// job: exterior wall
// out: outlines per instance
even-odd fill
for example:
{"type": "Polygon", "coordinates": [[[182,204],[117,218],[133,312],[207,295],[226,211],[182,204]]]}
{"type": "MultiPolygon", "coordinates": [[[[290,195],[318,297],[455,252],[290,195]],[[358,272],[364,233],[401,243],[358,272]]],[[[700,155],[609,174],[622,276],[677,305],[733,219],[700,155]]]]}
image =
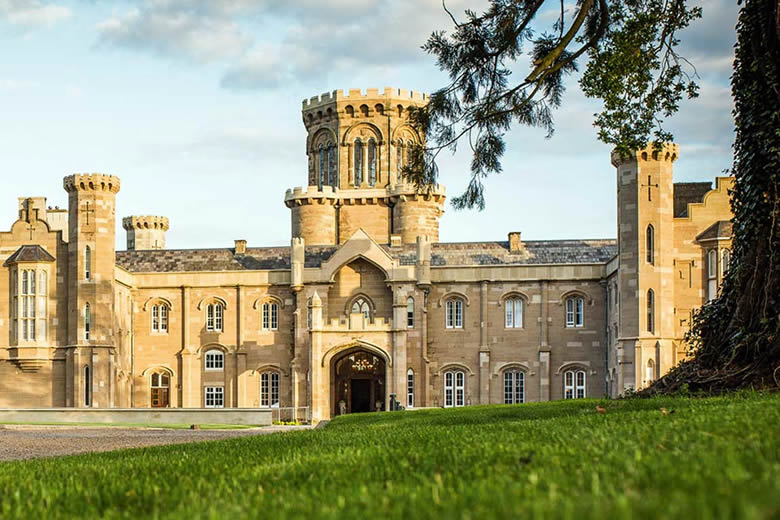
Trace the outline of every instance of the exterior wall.
{"type": "Polygon", "coordinates": [[[347,199],[348,203],[341,206],[338,213],[339,236],[339,243],[344,243],[361,228],[380,244],[389,244],[391,228],[391,212],[386,199],[377,199],[357,200],[347,199]]]}
{"type": "Polygon", "coordinates": [[[439,242],[439,220],[443,214],[443,197],[435,195],[415,195],[398,197],[393,215],[393,231],[400,235],[402,243],[414,243],[419,235],[429,237],[432,242],[439,242]]]}

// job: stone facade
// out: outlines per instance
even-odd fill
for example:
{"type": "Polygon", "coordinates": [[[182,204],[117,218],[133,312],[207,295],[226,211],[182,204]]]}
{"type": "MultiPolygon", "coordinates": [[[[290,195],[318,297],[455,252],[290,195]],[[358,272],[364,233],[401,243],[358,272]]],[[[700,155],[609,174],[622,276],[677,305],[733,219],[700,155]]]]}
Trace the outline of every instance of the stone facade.
{"type": "Polygon", "coordinates": [[[424,141],[406,122],[408,107],[426,102],[424,95],[387,89],[331,93],[303,102],[303,117],[307,130],[308,186],[287,191],[284,201],[291,212],[292,236],[290,247],[254,248],[237,239],[233,248],[198,250],[165,250],[165,217],[128,217],[122,220],[128,239],[128,250],[115,252],[115,201],[121,181],[110,175],[80,174],[65,177],[69,210],[48,209],[44,197],[20,198],[18,219],[0,237],[0,407],[74,407],[273,408],[306,410],[316,422],[340,413],[389,409],[392,399],[413,407],[458,406],[614,395],[649,384],[685,356],[684,336],[692,311],[716,292],[728,262],[731,233],[727,178],[718,178],[714,190],[709,183],[674,184],[672,166],[680,151],[673,144],[611,159],[617,170],[618,240],[523,241],[519,232],[510,232],[506,242],[439,243],[437,230],[446,194],[440,185],[419,193],[399,175],[409,145],[424,141]]]}

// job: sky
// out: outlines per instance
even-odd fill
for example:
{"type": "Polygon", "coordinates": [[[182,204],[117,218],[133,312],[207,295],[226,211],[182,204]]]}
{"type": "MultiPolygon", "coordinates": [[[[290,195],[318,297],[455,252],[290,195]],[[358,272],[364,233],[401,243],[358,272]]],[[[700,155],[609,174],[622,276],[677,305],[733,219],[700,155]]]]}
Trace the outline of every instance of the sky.
{"type": "MultiPolygon", "coordinates": [[[[120,217],[131,215],[163,215],[172,221],[167,237],[168,248],[232,247],[234,239],[247,239],[251,248],[290,243],[290,213],[283,203],[285,190],[306,183],[305,131],[300,114],[302,100],[334,89],[393,87],[428,92],[446,84],[446,76],[437,69],[434,58],[419,49],[432,31],[452,28],[439,0],[74,0],[0,0],[0,229],[8,230],[16,217],[18,196],[46,196],[50,205],[68,206],[61,178],[72,173],[100,172],[119,176],[123,184],[117,199],[117,246],[124,250],[125,237],[120,217]]],[[[555,112],[556,133],[548,140],[541,129],[515,128],[508,134],[503,173],[487,180],[487,209],[457,211],[448,204],[440,225],[441,242],[505,240],[509,231],[521,231],[525,240],[616,237],[615,171],[609,160],[610,148],[597,140],[592,123],[600,103],[584,98],[572,76],[561,108],[555,112]]],[[[709,181],[731,166],[733,135],[732,102],[729,89],[737,11],[736,0],[693,0],[703,8],[703,18],[681,34],[681,51],[698,69],[701,97],[686,103],[667,124],[682,149],[675,167],[675,181],[709,181]]],[[[440,159],[440,181],[451,195],[460,194],[468,182],[470,156],[462,152],[440,159]]],[[[483,11],[488,2],[475,0],[447,0],[447,7],[457,14],[468,8],[483,11]]]]}

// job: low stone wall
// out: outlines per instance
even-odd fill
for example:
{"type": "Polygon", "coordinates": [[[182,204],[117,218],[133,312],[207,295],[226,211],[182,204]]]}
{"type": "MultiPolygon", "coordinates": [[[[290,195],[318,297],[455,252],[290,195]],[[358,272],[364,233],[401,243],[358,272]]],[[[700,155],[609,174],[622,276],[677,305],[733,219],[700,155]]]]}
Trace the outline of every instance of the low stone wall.
{"type": "Polygon", "coordinates": [[[272,410],[250,409],[92,409],[52,408],[50,409],[0,409],[0,423],[36,424],[69,424],[78,423],[101,424],[136,424],[151,425],[190,424],[211,424],[267,426],[272,424],[272,410]]]}

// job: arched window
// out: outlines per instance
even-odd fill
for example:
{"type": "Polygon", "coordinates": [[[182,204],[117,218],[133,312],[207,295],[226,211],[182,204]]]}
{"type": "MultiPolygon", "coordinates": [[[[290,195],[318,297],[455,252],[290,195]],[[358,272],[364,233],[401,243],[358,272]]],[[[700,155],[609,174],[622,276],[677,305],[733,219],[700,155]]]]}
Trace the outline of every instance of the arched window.
{"type": "Polygon", "coordinates": [[[205,370],[210,371],[220,371],[224,370],[224,353],[220,350],[213,349],[206,352],[205,357],[205,370]]]}
{"type": "Polygon", "coordinates": [[[566,327],[582,327],[584,322],[584,301],[582,297],[571,297],[566,299],[566,327]]]}
{"type": "Polygon", "coordinates": [[[91,249],[88,245],[85,248],[84,267],[85,279],[90,281],[91,277],[91,273],[92,259],[91,249]]]}
{"type": "Polygon", "coordinates": [[[646,259],[647,263],[654,264],[654,228],[652,224],[647,226],[646,233],[646,259]]]}
{"type": "Polygon", "coordinates": [[[445,326],[449,329],[463,329],[463,301],[458,298],[451,298],[445,301],[445,326]]]}
{"type": "Polygon", "coordinates": [[[152,306],[152,332],[157,333],[168,333],[168,320],[169,308],[167,304],[161,303],[163,304],[156,304],[152,306]]]}
{"type": "Polygon", "coordinates": [[[525,402],[525,373],[520,370],[508,370],[504,372],[504,404],[519,404],[525,402]]]}
{"type": "Polygon", "coordinates": [[[274,302],[267,302],[262,305],[262,326],[263,330],[278,330],[278,304],[274,302]]]}
{"type": "Polygon", "coordinates": [[[407,300],[407,328],[414,328],[415,324],[415,316],[414,299],[410,296],[407,300]]]}
{"type": "Polygon", "coordinates": [[[90,305],[88,302],[85,306],[84,317],[84,332],[85,340],[90,340],[91,324],[91,312],[90,305]]]}
{"type": "Polygon", "coordinates": [[[586,397],[586,372],[583,370],[569,370],[564,373],[564,399],[581,399],[586,397]]]}
{"type": "Polygon", "coordinates": [[[363,144],[361,140],[357,139],[354,144],[354,184],[356,187],[360,187],[363,181],[363,144]]]}
{"type": "Polygon", "coordinates": [[[404,164],[403,159],[403,143],[401,139],[398,139],[396,146],[396,164],[397,168],[398,180],[400,183],[402,176],[402,172],[404,164]]]}
{"type": "Polygon", "coordinates": [[[444,404],[445,408],[456,407],[461,407],[465,405],[465,372],[458,370],[446,371],[444,375],[444,404]]]}
{"type": "Polygon", "coordinates": [[[725,276],[730,266],[730,251],[727,249],[723,249],[721,257],[721,276],[725,276]]]}
{"type": "Polygon", "coordinates": [[[523,300],[520,298],[509,298],[505,300],[505,328],[523,328],[523,300]]]}
{"type": "Polygon", "coordinates": [[[90,367],[87,365],[85,365],[83,370],[84,376],[84,405],[87,407],[91,407],[92,403],[92,375],[90,367]]]}
{"type": "Polygon", "coordinates": [[[377,145],[375,140],[371,138],[368,143],[368,182],[369,186],[375,186],[377,179],[378,162],[377,151],[377,145]]]}
{"type": "Polygon", "coordinates": [[[321,144],[318,149],[319,155],[318,183],[319,190],[322,190],[323,185],[326,183],[326,149],[321,144]]]}
{"type": "Polygon", "coordinates": [[[150,377],[150,384],[151,408],[166,408],[170,406],[170,393],[170,376],[164,372],[153,372],[150,377]]]}
{"type": "Polygon", "coordinates": [[[221,332],[223,329],[223,306],[219,303],[212,303],[207,305],[206,309],[207,313],[206,320],[206,330],[209,331],[221,332]]]}
{"type": "Polygon", "coordinates": [[[355,299],[352,304],[351,309],[351,314],[363,314],[366,319],[371,319],[371,315],[372,307],[369,301],[365,298],[361,296],[355,299]]]}
{"type": "Polygon", "coordinates": [[[647,363],[646,368],[645,380],[648,385],[654,381],[655,377],[655,364],[653,360],[649,359],[647,363]]]}
{"type": "Polygon", "coordinates": [[[280,383],[280,377],[278,372],[272,371],[266,371],[261,374],[260,395],[260,407],[279,407],[280,383]]]}
{"type": "Polygon", "coordinates": [[[647,332],[654,333],[655,318],[654,311],[654,292],[651,288],[647,292],[647,332]]]}
{"type": "Polygon", "coordinates": [[[409,368],[407,372],[407,408],[413,408],[415,403],[415,378],[413,369],[409,368]]]}
{"type": "Polygon", "coordinates": [[[338,182],[337,177],[337,165],[336,163],[337,159],[336,148],[334,144],[329,144],[328,149],[328,184],[333,187],[337,187],[338,182]]]}

